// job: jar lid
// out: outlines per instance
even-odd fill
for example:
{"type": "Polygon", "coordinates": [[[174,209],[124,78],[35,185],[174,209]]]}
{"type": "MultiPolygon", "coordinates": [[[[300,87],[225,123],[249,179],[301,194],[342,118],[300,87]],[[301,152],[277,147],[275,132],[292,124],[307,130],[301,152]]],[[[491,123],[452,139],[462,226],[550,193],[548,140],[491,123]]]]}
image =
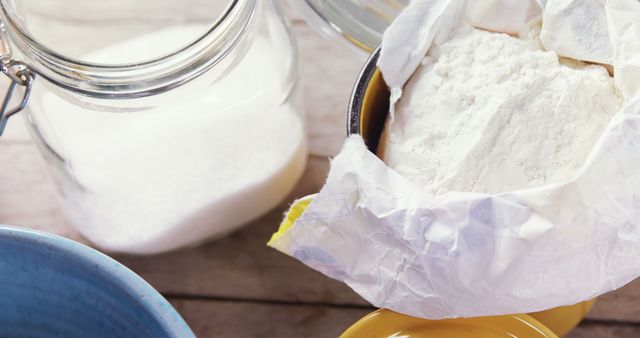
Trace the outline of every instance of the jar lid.
{"type": "Polygon", "coordinates": [[[357,322],[341,335],[341,338],[369,337],[373,338],[406,337],[418,338],[423,337],[454,338],[510,338],[514,337],[523,338],[559,338],[552,331],[530,316],[526,315],[512,315],[458,319],[430,320],[411,317],[383,309],[374,312],[366,316],[357,322]]]}
{"type": "Polygon", "coordinates": [[[361,51],[369,53],[375,49],[382,41],[382,36],[385,30],[393,20],[404,8],[410,0],[378,0],[374,1],[368,0],[290,0],[291,4],[298,9],[308,23],[315,29],[329,38],[355,47],[361,51]]]}

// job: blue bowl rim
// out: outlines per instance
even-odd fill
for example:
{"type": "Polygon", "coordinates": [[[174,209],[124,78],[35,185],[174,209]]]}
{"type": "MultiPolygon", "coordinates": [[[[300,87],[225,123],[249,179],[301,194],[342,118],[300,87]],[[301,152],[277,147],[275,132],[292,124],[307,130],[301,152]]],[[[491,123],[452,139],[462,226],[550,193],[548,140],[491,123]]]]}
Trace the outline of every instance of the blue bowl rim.
{"type": "Polygon", "coordinates": [[[108,256],[96,250],[85,245],[64,237],[36,230],[6,225],[0,225],[0,238],[35,244],[41,247],[62,253],[82,264],[95,267],[105,276],[131,294],[136,295],[138,300],[145,310],[163,326],[163,330],[171,337],[195,337],[193,332],[181,316],[165,298],[147,282],[127,267],[108,256]]]}

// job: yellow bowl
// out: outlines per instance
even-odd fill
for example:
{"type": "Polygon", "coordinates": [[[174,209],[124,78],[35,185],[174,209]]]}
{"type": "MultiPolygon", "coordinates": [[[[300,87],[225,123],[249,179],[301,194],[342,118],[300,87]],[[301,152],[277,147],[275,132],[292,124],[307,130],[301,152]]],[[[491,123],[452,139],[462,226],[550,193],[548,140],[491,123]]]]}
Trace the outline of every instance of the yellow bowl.
{"type": "MultiPolygon", "coordinates": [[[[389,111],[389,91],[380,71],[377,67],[379,49],[374,52],[365,65],[354,88],[350,102],[347,129],[348,134],[361,134],[370,151],[378,153],[379,144],[389,111]]],[[[464,323],[478,324],[489,319],[491,325],[499,323],[513,323],[521,321],[538,323],[536,319],[546,327],[552,330],[557,336],[562,337],[578,325],[590,310],[595,301],[588,301],[569,306],[557,308],[528,315],[477,318],[451,321],[444,321],[445,325],[464,323]]],[[[404,316],[383,310],[375,312],[364,318],[345,333],[345,337],[369,337],[365,335],[353,335],[353,332],[366,332],[364,327],[371,325],[376,328],[381,328],[388,324],[392,329],[402,329],[407,326],[397,326],[407,324],[418,325],[422,320],[404,316]]],[[[424,320],[425,325],[433,326],[435,322],[424,320]]],[[[379,335],[371,335],[370,337],[388,337],[379,335]]],[[[476,337],[494,337],[490,336],[473,336],[476,337]]],[[[436,336],[442,338],[447,336],[436,336]]]]}
{"type": "Polygon", "coordinates": [[[560,337],[562,337],[572,330],[584,319],[595,303],[595,298],[594,300],[582,302],[574,305],[559,307],[544,311],[531,313],[529,315],[545,325],[560,337]]]}
{"type": "Polygon", "coordinates": [[[547,327],[528,315],[518,315],[483,317],[460,319],[430,320],[414,318],[383,309],[374,312],[366,316],[357,322],[341,335],[341,338],[398,338],[402,337],[413,338],[544,338],[557,338],[558,336],[547,327]]]}

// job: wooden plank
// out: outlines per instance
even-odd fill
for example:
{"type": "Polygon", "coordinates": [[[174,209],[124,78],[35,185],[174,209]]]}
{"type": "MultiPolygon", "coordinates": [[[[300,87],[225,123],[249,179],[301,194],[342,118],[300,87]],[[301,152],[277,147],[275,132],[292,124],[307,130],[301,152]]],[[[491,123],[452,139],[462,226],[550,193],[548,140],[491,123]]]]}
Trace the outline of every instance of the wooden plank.
{"type": "Polygon", "coordinates": [[[84,241],[80,235],[68,223],[56,202],[56,191],[48,173],[45,165],[36,149],[30,142],[15,140],[9,139],[0,139],[0,224],[28,227],[57,234],[80,241],[84,241]]]}
{"type": "Polygon", "coordinates": [[[635,338],[640,337],[640,326],[635,323],[621,323],[611,322],[585,321],[578,326],[578,327],[568,334],[565,338],[635,338]]]}
{"type": "MultiPolygon", "coordinates": [[[[198,337],[223,337],[232,336],[237,338],[252,337],[306,337],[313,338],[336,337],[348,327],[370,311],[369,309],[333,307],[327,306],[271,304],[267,303],[169,299],[190,325],[198,337]]],[[[636,323],[591,320],[583,322],[579,326],[566,336],[566,338],[636,338],[640,336],[640,325],[636,323]]]]}
{"type": "Polygon", "coordinates": [[[640,322],[640,278],[620,289],[599,297],[596,304],[591,312],[588,316],[590,318],[603,320],[632,321],[640,322]]]}
{"type": "Polygon", "coordinates": [[[193,248],[154,257],[118,256],[115,257],[138,273],[163,293],[174,294],[201,295],[220,297],[282,301],[316,302],[338,304],[367,304],[345,285],[323,276],[295,260],[264,245],[277,227],[284,209],[278,209],[244,229],[216,242],[193,248]]]}
{"type": "Polygon", "coordinates": [[[179,300],[170,300],[177,310],[181,313],[196,335],[201,338],[218,337],[250,338],[259,337],[294,337],[317,338],[335,338],[352,324],[370,311],[366,309],[340,308],[323,306],[278,305],[261,303],[239,302],[179,300]]]}
{"type": "Polygon", "coordinates": [[[338,152],[346,136],[347,109],[352,89],[365,61],[361,56],[351,50],[321,37],[304,23],[297,22],[294,26],[300,52],[301,78],[305,91],[305,97],[308,116],[308,132],[311,150],[314,154],[327,156],[334,155],[338,152]],[[326,62],[325,58],[330,58],[334,62],[326,62]]]}

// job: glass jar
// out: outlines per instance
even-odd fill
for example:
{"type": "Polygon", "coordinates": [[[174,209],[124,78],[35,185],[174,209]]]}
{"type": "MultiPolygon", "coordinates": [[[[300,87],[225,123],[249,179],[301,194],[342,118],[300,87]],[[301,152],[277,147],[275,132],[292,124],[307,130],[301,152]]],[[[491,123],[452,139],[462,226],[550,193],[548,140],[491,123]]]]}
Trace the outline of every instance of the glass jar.
{"type": "Polygon", "coordinates": [[[384,31],[393,20],[408,4],[410,0],[372,0],[368,1],[358,0],[290,0],[291,4],[298,9],[308,23],[317,31],[331,40],[356,49],[363,54],[369,55],[381,42],[384,31]]]}
{"type": "Polygon", "coordinates": [[[163,252],[225,234],[265,213],[285,199],[303,172],[307,156],[295,45],[278,4],[273,0],[192,0],[186,1],[150,0],[114,0],[106,2],[36,0],[32,1],[0,0],[5,42],[9,42],[12,55],[3,58],[7,74],[36,76],[26,114],[30,132],[52,170],[59,188],[63,209],[80,232],[99,247],[111,251],[145,254],[163,252]],[[9,59],[23,62],[27,68],[18,68],[9,59]]]}

